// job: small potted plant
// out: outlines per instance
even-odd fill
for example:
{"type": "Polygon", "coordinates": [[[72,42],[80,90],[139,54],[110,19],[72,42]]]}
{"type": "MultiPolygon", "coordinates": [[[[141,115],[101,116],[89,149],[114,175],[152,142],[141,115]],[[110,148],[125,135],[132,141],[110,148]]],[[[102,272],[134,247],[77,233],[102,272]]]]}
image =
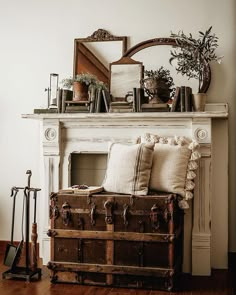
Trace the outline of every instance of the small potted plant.
{"type": "Polygon", "coordinates": [[[170,98],[171,94],[174,89],[175,88],[171,88],[174,86],[173,79],[170,74],[170,71],[162,66],[155,71],[151,70],[145,70],[144,73],[144,78],[141,82],[142,85],[147,93],[151,98],[152,99],[148,102],[151,103],[167,103],[170,98]]]}
{"type": "MultiPolygon", "coordinates": [[[[203,81],[205,66],[212,61],[216,61],[221,64],[222,56],[218,57],[215,52],[215,51],[218,46],[218,38],[211,32],[212,26],[205,32],[199,31],[199,38],[197,39],[193,38],[192,34],[187,35],[183,33],[183,31],[176,33],[171,33],[171,37],[175,39],[177,46],[170,52],[171,54],[170,62],[172,65],[172,61],[177,60],[176,71],[189,78],[194,78],[198,80],[198,93],[200,93],[203,81]]],[[[204,110],[206,98],[205,92],[203,95],[197,95],[197,99],[203,100],[202,106],[197,108],[195,105],[195,110],[204,110]]]]}
{"type": "Polygon", "coordinates": [[[89,87],[94,85],[95,87],[99,81],[98,81],[97,77],[91,74],[87,73],[76,74],[75,78],[70,77],[70,78],[63,79],[61,83],[62,83],[63,87],[70,89],[73,87],[73,100],[76,101],[87,101],[89,96],[88,93],[89,87]]]}

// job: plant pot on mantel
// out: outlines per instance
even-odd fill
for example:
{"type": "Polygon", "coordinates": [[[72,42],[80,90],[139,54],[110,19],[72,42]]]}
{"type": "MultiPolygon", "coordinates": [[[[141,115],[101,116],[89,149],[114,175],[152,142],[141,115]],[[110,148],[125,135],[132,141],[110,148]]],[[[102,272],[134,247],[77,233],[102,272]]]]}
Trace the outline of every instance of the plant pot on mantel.
{"type": "Polygon", "coordinates": [[[193,94],[192,99],[193,97],[193,105],[194,111],[198,112],[202,112],[205,111],[205,107],[206,103],[207,95],[206,93],[196,93],[198,94],[193,94]]]}
{"type": "Polygon", "coordinates": [[[73,101],[87,101],[88,99],[88,91],[89,85],[86,84],[82,82],[74,81],[73,84],[73,101]]]}

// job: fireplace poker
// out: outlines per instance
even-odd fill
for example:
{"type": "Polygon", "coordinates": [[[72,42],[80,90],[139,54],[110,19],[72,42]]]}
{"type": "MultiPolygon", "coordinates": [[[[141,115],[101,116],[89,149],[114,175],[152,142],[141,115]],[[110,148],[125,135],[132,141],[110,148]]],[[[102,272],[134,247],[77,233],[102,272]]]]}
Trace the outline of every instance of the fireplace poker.
{"type": "Polygon", "coordinates": [[[34,272],[37,268],[37,240],[38,236],[37,231],[36,214],[37,196],[37,192],[41,190],[42,189],[33,188],[29,190],[32,191],[33,191],[34,195],[33,194],[34,202],[34,216],[32,225],[31,240],[31,268],[34,272]]]}

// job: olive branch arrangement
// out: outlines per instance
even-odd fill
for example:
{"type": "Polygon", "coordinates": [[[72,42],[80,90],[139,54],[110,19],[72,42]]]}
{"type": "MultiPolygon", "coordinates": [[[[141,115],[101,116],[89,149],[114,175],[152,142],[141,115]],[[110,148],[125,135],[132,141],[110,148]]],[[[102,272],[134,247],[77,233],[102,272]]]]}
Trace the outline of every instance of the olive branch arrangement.
{"type": "Polygon", "coordinates": [[[171,32],[171,37],[175,39],[177,47],[173,50],[171,50],[171,57],[169,61],[172,65],[172,60],[177,60],[176,68],[177,72],[187,76],[189,79],[194,78],[198,80],[198,90],[200,93],[201,86],[203,81],[204,73],[204,69],[206,65],[212,61],[216,61],[220,64],[223,56],[218,57],[215,52],[215,51],[218,46],[218,37],[211,32],[212,26],[205,32],[199,31],[199,38],[197,39],[193,38],[192,34],[190,32],[189,36],[185,34],[181,31],[176,34],[171,32]]]}

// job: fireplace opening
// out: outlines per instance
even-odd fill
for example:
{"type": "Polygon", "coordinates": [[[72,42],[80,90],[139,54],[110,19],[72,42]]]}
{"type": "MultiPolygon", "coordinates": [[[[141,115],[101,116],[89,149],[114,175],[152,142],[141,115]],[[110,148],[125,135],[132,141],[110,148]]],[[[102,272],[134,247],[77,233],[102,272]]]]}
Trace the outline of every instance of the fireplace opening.
{"type": "Polygon", "coordinates": [[[71,185],[81,184],[85,184],[91,186],[100,186],[102,183],[105,175],[107,164],[107,154],[105,153],[72,153],[71,156],[71,185]]]}

